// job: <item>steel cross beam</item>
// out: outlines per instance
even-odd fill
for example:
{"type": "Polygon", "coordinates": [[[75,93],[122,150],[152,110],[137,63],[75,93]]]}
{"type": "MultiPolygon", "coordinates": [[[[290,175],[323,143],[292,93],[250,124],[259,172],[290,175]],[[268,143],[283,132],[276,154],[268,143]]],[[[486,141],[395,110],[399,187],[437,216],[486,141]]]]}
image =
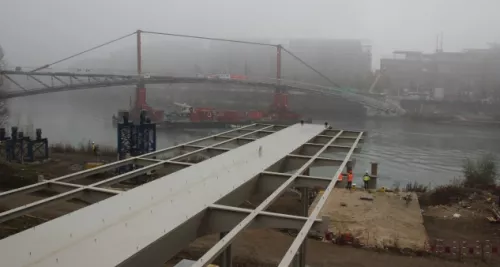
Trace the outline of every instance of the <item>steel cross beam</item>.
{"type": "Polygon", "coordinates": [[[341,130],[337,135],[332,138],[328,143],[300,168],[287,180],[267,198],[254,210],[243,220],[200,258],[192,267],[203,267],[207,266],[226,248],[231,244],[238,234],[248,227],[257,216],[271,205],[294,181],[298,176],[304,173],[314,161],[318,157],[322,154],[324,150],[336,140],[342,133],[341,130]]]}
{"type": "MultiPolygon", "coordinates": [[[[141,168],[119,175],[85,186],[74,185],[67,182],[85,177],[99,172],[91,172],[93,169],[65,176],[51,180],[47,180],[43,182],[14,190],[8,191],[0,194],[0,200],[16,194],[34,192],[38,190],[56,185],[61,186],[65,186],[71,190],[19,207],[0,213],[0,223],[4,222],[23,215],[44,207],[77,197],[85,192],[92,192],[107,193],[113,195],[117,191],[100,188],[99,187],[112,185],[135,177],[146,173],[152,170],[164,168],[169,165],[185,167],[191,166],[193,164],[182,162],[177,162],[176,160],[196,154],[219,145],[231,142],[239,137],[247,136],[266,129],[273,128],[273,125],[264,126],[255,130],[230,139],[207,146],[198,149],[175,157],[164,160],[152,160],[144,157],[155,155],[162,152],[162,150],[140,156],[130,159],[123,160],[122,162],[139,162],[142,160],[152,161],[153,163],[145,167],[141,168]]],[[[194,143],[214,137],[210,135],[208,138],[203,138],[186,143],[194,143]]],[[[110,164],[116,168],[116,164],[110,164]]]]}
{"type": "MultiPolygon", "coordinates": [[[[277,161],[324,130],[320,125],[296,125],[263,139],[258,143],[250,144],[228,154],[196,164],[182,163],[188,165],[198,165],[171,176],[166,175],[153,182],[123,193],[105,190],[110,195],[120,195],[82,209],[70,215],[61,217],[31,230],[14,235],[0,242],[7,266],[23,266],[29,263],[39,266],[65,265],[73,260],[75,253],[79,255],[79,248],[86,247],[81,253],[81,258],[86,258],[93,253],[104,253],[101,248],[117,245],[105,256],[89,260],[101,266],[114,266],[119,263],[123,266],[141,266],[148,262],[155,266],[163,263],[196,237],[215,230],[228,231],[251,212],[220,206],[222,198],[233,193],[248,182],[253,184],[260,179],[260,174],[277,161]],[[46,247],[29,241],[36,238],[49,238],[48,231],[55,242],[46,247]],[[213,222],[208,230],[202,228],[206,218],[213,222]],[[220,221],[222,217],[226,218],[228,213],[232,213],[230,224],[220,221]],[[13,253],[9,253],[7,248],[13,244],[20,247],[13,253]],[[77,224],[84,218],[89,218],[89,223],[82,227],[77,224]],[[264,155],[260,158],[257,152],[260,145],[264,146],[264,155]],[[53,232],[67,224],[72,225],[58,233],[53,232]],[[141,233],[136,233],[143,225],[147,227],[141,233]],[[202,199],[193,200],[193,196],[197,196],[202,199]],[[176,214],[173,219],[168,214],[176,214]],[[23,247],[23,242],[31,243],[23,247]],[[181,205],[187,202],[191,205],[181,205]]],[[[285,215],[272,216],[264,212],[258,216],[258,220],[253,221],[250,227],[266,227],[270,225],[296,229],[305,221],[305,217],[292,218],[285,215]]],[[[269,130],[273,125],[264,125],[252,131],[256,134],[261,130],[269,130]]],[[[53,185],[64,187],[67,183],[57,180],[53,185]]],[[[93,187],[89,186],[68,186],[71,188],[93,187]]],[[[244,198],[231,202],[237,205],[244,198]]],[[[283,181],[282,177],[270,179],[283,181]]],[[[310,179],[305,176],[304,181],[310,179]]],[[[84,266],[83,262],[77,266],[84,266]]],[[[242,135],[253,134],[249,132],[242,135]]]]}
{"type": "Polygon", "coordinates": [[[353,152],[359,141],[363,135],[363,132],[360,132],[353,145],[348,153],[345,158],[343,162],[334,175],[332,179],[317,204],[299,233],[291,245],[289,249],[278,266],[281,267],[288,267],[292,262],[301,245],[306,237],[311,228],[313,223],[321,210],[327,199],[330,193],[333,189],[335,185],[338,180],[334,177],[338,177],[346,165],[353,152]]]}
{"type": "MultiPolygon", "coordinates": [[[[63,176],[52,180],[53,181],[70,181],[79,179],[91,176],[97,174],[112,170],[127,165],[136,163],[143,159],[149,159],[149,157],[154,157],[182,147],[191,144],[214,138],[214,136],[222,135],[226,134],[240,130],[241,129],[234,129],[217,134],[194,140],[175,146],[166,148],[145,154],[138,156],[114,162],[101,166],[86,170],[81,171],[63,176]]],[[[27,193],[39,190],[40,189],[33,189],[47,184],[51,181],[44,181],[39,183],[17,189],[8,191],[6,192],[0,193],[0,200],[6,197],[19,193],[27,193]]],[[[248,128],[258,126],[260,125],[265,126],[264,124],[250,124],[241,128],[248,128]]]]}

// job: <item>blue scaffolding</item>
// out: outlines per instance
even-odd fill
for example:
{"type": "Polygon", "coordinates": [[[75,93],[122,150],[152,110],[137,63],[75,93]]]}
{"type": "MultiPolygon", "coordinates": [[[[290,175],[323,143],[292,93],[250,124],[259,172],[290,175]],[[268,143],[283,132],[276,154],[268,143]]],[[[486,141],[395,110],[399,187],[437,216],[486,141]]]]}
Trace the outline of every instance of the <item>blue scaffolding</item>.
{"type": "Polygon", "coordinates": [[[11,127],[11,137],[7,136],[5,128],[0,128],[0,157],[9,162],[16,162],[20,163],[29,162],[40,161],[48,159],[49,155],[48,141],[47,138],[42,138],[42,133],[41,129],[36,129],[36,137],[35,139],[25,136],[23,132],[19,131],[17,127],[11,127]]]}
{"type": "Polygon", "coordinates": [[[141,111],[139,124],[135,124],[129,120],[129,113],[123,113],[123,120],[117,124],[117,147],[119,159],[124,159],[130,156],[137,156],[155,151],[156,151],[156,123],[151,123],[150,119],[146,117],[145,111],[141,111]]]}

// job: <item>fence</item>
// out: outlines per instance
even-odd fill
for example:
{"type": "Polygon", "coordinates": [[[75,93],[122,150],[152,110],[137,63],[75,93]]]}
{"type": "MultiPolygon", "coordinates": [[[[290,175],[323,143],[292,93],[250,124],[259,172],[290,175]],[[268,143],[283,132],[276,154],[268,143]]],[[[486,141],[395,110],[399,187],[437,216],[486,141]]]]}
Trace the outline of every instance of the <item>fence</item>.
{"type": "Polygon", "coordinates": [[[480,259],[484,261],[490,260],[493,256],[500,260],[500,254],[499,250],[500,246],[500,241],[492,241],[488,240],[480,241],[456,241],[442,240],[438,239],[436,240],[429,241],[426,245],[428,252],[435,255],[452,259],[461,260],[469,258],[473,258],[480,259]]]}
{"type": "MultiPolygon", "coordinates": [[[[421,255],[429,254],[443,258],[463,261],[461,260],[473,259],[485,261],[500,261],[500,240],[468,241],[445,240],[435,239],[424,243],[423,250],[417,251],[410,249],[397,248],[400,252],[421,255]]],[[[339,244],[344,244],[365,247],[370,247],[352,236],[350,233],[339,233],[335,234],[329,231],[324,234],[323,241],[339,244]]]]}

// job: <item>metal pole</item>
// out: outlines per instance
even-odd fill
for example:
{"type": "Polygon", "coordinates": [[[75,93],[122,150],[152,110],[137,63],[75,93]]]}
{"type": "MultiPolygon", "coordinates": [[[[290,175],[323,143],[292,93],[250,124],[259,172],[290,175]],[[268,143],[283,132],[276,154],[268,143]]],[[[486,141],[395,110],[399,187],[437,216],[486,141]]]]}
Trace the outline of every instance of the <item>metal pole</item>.
{"type": "MultiPolygon", "coordinates": [[[[221,267],[231,267],[232,265],[232,254],[231,245],[229,245],[222,253],[220,256],[221,267]]],[[[221,232],[220,235],[220,239],[223,239],[227,232],[221,232]]]]}
{"type": "Polygon", "coordinates": [[[136,32],[137,42],[137,72],[140,77],[142,73],[142,56],[141,39],[141,30],[137,30],[136,32]]]}
{"type": "Polygon", "coordinates": [[[371,178],[369,184],[369,188],[371,189],[375,189],[377,188],[378,170],[378,163],[376,162],[371,162],[371,171],[370,176],[371,178]]]}
{"type": "MultiPolygon", "coordinates": [[[[302,216],[307,217],[308,217],[309,201],[309,188],[303,187],[305,188],[301,188],[301,192],[302,212],[302,216]]],[[[300,247],[300,249],[298,253],[298,266],[301,267],[305,267],[306,261],[306,250],[307,240],[308,238],[306,237],[300,247]]],[[[309,175],[309,168],[305,173],[305,175],[309,175]]]]}
{"type": "Polygon", "coordinates": [[[142,31],[137,29],[136,33],[137,41],[137,72],[139,77],[139,81],[136,87],[136,97],[135,102],[136,104],[134,108],[136,113],[137,114],[142,108],[144,104],[145,100],[145,94],[144,92],[144,97],[142,91],[144,90],[145,92],[145,86],[142,79],[142,50],[141,35],[142,31]]]}
{"type": "Polygon", "coordinates": [[[277,45],[277,68],[276,73],[277,85],[280,85],[281,83],[281,51],[282,47],[281,45],[277,45]]]}

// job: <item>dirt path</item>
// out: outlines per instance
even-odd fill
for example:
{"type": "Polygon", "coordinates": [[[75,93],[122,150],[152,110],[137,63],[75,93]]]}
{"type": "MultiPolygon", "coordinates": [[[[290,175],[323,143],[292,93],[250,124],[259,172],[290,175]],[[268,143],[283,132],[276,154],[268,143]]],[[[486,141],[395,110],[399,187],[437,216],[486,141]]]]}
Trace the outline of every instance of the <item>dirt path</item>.
{"type": "MultiPolygon", "coordinates": [[[[308,240],[307,255],[307,264],[314,267],[319,266],[354,267],[385,267],[389,266],[428,267],[455,267],[462,266],[492,266],[479,262],[467,262],[467,264],[428,257],[413,257],[397,255],[386,252],[381,253],[369,250],[335,245],[319,241],[312,240],[308,240]]],[[[272,230],[247,230],[238,237],[233,246],[234,264],[247,267],[256,266],[275,266],[283,256],[293,240],[293,238],[285,234],[272,230]]],[[[217,240],[217,236],[207,236],[197,240],[179,254],[177,259],[168,263],[167,266],[172,266],[181,258],[196,259],[203,255],[217,240]]]]}

